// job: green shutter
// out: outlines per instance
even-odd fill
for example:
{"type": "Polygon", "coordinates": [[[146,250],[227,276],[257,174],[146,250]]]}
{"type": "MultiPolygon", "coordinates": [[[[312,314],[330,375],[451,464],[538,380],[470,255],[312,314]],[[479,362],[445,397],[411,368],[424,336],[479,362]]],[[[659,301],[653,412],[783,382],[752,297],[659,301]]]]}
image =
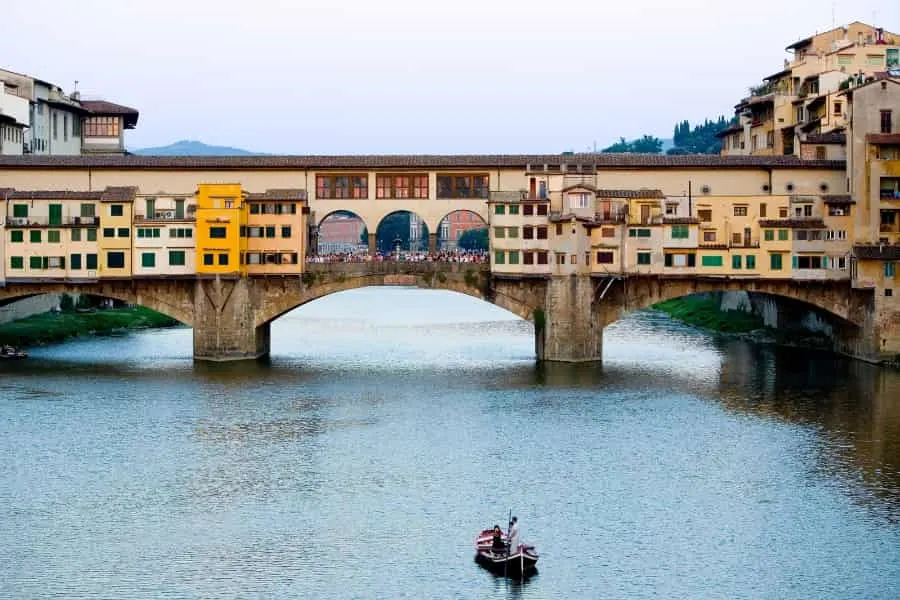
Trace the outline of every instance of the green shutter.
{"type": "Polygon", "coordinates": [[[746,267],[748,270],[757,268],[756,267],[756,261],[755,263],[756,258],[755,255],[749,255],[747,256],[746,257],[746,267]]]}
{"type": "Polygon", "coordinates": [[[495,251],[495,264],[505,264],[505,252],[503,251],[495,251]]]}
{"type": "Polygon", "coordinates": [[[141,254],[141,266],[147,268],[151,268],[155,267],[155,253],[150,252],[146,252],[141,254]]]}
{"type": "Polygon", "coordinates": [[[81,270],[82,266],[81,254],[70,254],[70,268],[73,270],[81,270]]]}
{"type": "Polygon", "coordinates": [[[24,231],[20,230],[11,230],[10,233],[10,241],[14,243],[20,243],[24,241],[24,231]]]}
{"type": "Polygon", "coordinates": [[[28,218],[28,205],[24,204],[13,204],[13,217],[20,218],[28,218]]]}
{"type": "Polygon", "coordinates": [[[723,257],[720,255],[706,255],[701,257],[701,266],[706,267],[719,267],[723,266],[723,257]]]}
{"type": "Polygon", "coordinates": [[[24,269],[24,258],[20,256],[11,256],[10,259],[10,269],[24,269]]]}
{"type": "Polygon", "coordinates": [[[742,259],[741,255],[733,255],[732,258],[732,268],[738,270],[742,268],[742,259]]]}
{"type": "Polygon", "coordinates": [[[62,224],[62,204],[49,204],[49,225],[53,226],[54,225],[58,226],[62,224]]]}
{"type": "Polygon", "coordinates": [[[29,238],[31,243],[40,243],[41,241],[41,231],[39,230],[31,230],[30,233],[29,238]]]}
{"type": "Polygon", "coordinates": [[[773,241],[774,239],[774,230],[770,229],[766,229],[764,232],[764,237],[765,241],[773,241]]]}

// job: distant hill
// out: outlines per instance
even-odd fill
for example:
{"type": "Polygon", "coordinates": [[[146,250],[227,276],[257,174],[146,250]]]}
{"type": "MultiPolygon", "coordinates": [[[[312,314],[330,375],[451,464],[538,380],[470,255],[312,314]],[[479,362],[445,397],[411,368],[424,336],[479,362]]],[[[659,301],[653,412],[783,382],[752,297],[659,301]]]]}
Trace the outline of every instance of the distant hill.
{"type": "Polygon", "coordinates": [[[253,152],[233,147],[208,145],[199,141],[189,140],[182,140],[166,146],[139,149],[130,151],[135,154],[142,155],[169,156],[177,155],[184,156],[237,156],[264,155],[265,153],[253,152]]]}

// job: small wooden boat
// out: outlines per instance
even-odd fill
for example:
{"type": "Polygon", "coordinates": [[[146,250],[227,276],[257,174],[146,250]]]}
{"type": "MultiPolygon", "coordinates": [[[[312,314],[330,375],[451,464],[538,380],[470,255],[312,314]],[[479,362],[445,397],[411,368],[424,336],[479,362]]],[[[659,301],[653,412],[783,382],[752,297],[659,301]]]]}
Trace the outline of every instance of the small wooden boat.
{"type": "Polygon", "coordinates": [[[505,533],[501,537],[505,545],[503,549],[493,548],[493,533],[491,529],[485,529],[475,539],[476,552],[475,561],[484,568],[498,575],[504,575],[515,578],[525,578],[536,573],[536,564],[539,557],[533,545],[519,544],[517,548],[509,549],[506,545],[508,544],[505,533]]]}
{"type": "Polygon", "coordinates": [[[28,353],[24,351],[19,350],[11,346],[4,346],[0,348],[0,360],[4,359],[11,360],[24,359],[28,357],[28,353]]]}

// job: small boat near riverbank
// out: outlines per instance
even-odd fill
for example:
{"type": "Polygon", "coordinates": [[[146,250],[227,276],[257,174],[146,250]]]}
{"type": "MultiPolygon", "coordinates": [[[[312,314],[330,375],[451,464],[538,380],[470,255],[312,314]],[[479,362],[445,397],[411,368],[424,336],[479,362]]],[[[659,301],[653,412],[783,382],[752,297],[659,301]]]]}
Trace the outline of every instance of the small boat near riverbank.
{"type": "Polygon", "coordinates": [[[28,357],[28,353],[8,345],[0,347],[0,360],[4,359],[9,360],[15,360],[24,359],[28,357]]]}
{"type": "Polygon", "coordinates": [[[484,568],[495,574],[522,579],[537,573],[536,564],[539,557],[534,545],[519,544],[517,548],[508,549],[508,541],[505,534],[501,536],[504,545],[503,549],[493,547],[493,532],[490,528],[479,533],[475,540],[476,552],[475,561],[484,568]]]}

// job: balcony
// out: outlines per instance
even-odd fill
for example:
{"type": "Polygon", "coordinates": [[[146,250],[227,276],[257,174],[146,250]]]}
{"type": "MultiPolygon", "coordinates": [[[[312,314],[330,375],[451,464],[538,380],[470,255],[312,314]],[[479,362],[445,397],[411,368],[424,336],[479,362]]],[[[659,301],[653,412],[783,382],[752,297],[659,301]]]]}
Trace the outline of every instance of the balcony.
{"type": "Polygon", "coordinates": [[[603,224],[626,223],[628,216],[628,210],[624,207],[620,209],[614,209],[602,211],[595,214],[595,220],[603,224]]]}
{"type": "Polygon", "coordinates": [[[134,218],[135,222],[168,221],[194,221],[196,217],[195,212],[189,209],[186,214],[180,214],[173,209],[171,210],[157,210],[153,214],[148,216],[146,213],[140,214],[136,214],[134,218]]]}
{"type": "Polygon", "coordinates": [[[6,223],[8,227],[30,228],[31,227],[97,227],[100,223],[100,218],[95,216],[91,217],[65,217],[52,219],[48,216],[31,216],[27,217],[7,217],[6,223]]]}
{"type": "Polygon", "coordinates": [[[660,214],[655,215],[635,217],[628,216],[628,225],[659,225],[663,224],[664,220],[664,215],[660,214]]]}
{"type": "Polygon", "coordinates": [[[516,203],[526,199],[527,195],[526,190],[517,190],[515,191],[491,191],[489,195],[489,201],[492,202],[516,203]]]}

